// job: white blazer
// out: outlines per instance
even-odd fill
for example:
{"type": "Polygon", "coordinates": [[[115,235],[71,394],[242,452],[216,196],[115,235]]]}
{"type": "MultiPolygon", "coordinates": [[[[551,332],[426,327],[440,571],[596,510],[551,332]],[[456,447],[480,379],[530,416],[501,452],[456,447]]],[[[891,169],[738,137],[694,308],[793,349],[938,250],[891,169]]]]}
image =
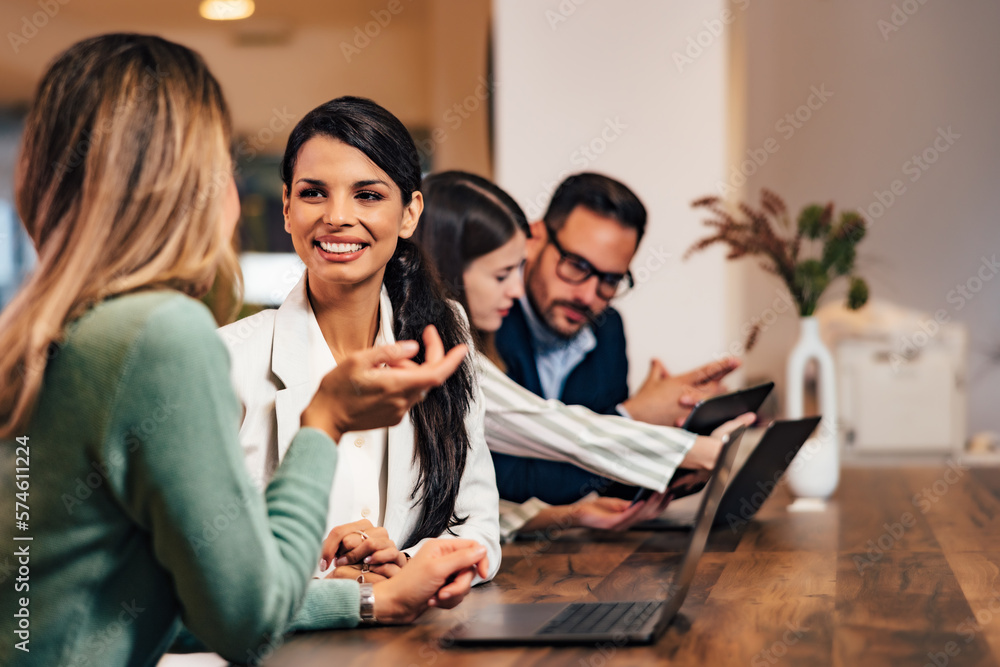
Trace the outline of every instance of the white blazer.
{"type": "MultiPolygon", "coordinates": [[[[305,273],[278,310],[266,310],[222,328],[220,334],[229,350],[232,363],[231,377],[243,411],[239,437],[249,474],[262,489],[269,481],[299,428],[301,413],[312,398],[322,377],[312,360],[318,358],[319,345],[326,346],[308,300],[305,273]]],[[[465,523],[453,529],[457,537],[475,540],[487,548],[490,580],[500,566],[499,502],[493,465],[484,434],[485,402],[478,381],[466,423],[471,443],[455,507],[456,515],[467,518],[465,523]]],[[[415,461],[415,438],[411,420],[405,416],[400,425],[388,428],[386,497],[383,526],[398,545],[411,533],[419,517],[419,507],[412,507],[410,496],[417,479],[418,467],[415,461]]],[[[380,305],[380,341],[394,342],[391,303],[383,286],[380,305]]],[[[412,555],[422,546],[423,541],[406,551],[412,555]]],[[[369,517],[375,524],[378,517],[369,517]]]]}

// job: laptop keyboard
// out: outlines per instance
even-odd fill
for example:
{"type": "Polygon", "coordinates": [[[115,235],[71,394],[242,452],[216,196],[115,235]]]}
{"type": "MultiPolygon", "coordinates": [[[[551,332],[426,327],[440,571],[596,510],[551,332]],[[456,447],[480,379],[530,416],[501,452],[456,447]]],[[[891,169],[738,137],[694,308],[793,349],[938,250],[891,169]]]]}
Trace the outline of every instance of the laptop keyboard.
{"type": "Polygon", "coordinates": [[[635,602],[594,602],[572,603],[544,626],[536,634],[541,635],[557,635],[599,634],[636,631],[662,606],[662,601],[637,601],[635,602]]]}

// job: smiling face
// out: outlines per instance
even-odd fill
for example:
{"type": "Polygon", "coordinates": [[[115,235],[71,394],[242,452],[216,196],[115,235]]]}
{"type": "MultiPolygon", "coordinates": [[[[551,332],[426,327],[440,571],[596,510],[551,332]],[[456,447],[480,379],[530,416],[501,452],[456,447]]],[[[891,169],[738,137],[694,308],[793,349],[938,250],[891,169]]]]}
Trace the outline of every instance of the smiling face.
{"type": "Polygon", "coordinates": [[[305,142],[298,153],[291,184],[283,193],[285,228],[291,236],[296,252],[307,268],[311,288],[320,284],[350,286],[375,281],[380,285],[387,264],[395,251],[397,238],[412,236],[422,210],[422,196],[417,191],[406,205],[400,190],[390,177],[361,151],[331,137],[317,135],[305,142]]]}
{"type": "Polygon", "coordinates": [[[515,300],[524,293],[520,269],[525,256],[526,235],[518,230],[504,245],[470,262],[463,273],[463,279],[471,322],[474,327],[484,332],[494,332],[499,329],[515,300]]]}

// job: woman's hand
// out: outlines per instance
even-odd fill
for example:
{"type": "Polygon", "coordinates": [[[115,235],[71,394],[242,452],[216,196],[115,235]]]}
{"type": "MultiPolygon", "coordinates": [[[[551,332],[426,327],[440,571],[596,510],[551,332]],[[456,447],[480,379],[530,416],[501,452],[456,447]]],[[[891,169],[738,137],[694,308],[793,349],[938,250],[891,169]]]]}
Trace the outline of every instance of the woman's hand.
{"type": "Polygon", "coordinates": [[[726,423],[719,427],[712,433],[712,437],[721,439],[725,436],[727,436],[742,426],[749,427],[755,423],[756,419],[756,415],[751,412],[747,412],[726,423]]]}
{"type": "Polygon", "coordinates": [[[402,570],[397,565],[389,565],[372,568],[365,572],[360,565],[348,565],[335,568],[324,576],[328,579],[349,579],[361,582],[372,583],[376,583],[387,580],[402,570]]]}
{"type": "Polygon", "coordinates": [[[569,505],[547,507],[534,516],[519,529],[523,532],[535,532],[552,528],[565,529],[575,527],[585,527],[598,529],[622,531],[630,528],[636,524],[657,517],[673,496],[668,492],[654,494],[648,498],[634,504],[628,500],[611,497],[586,498],[569,505]]]}
{"type": "Polygon", "coordinates": [[[624,531],[639,523],[657,518],[673,497],[668,493],[654,493],[648,498],[633,504],[630,500],[603,496],[593,500],[582,500],[569,506],[574,512],[576,519],[576,525],[607,530],[624,531]]]}
{"type": "Polygon", "coordinates": [[[723,437],[728,435],[741,426],[751,426],[755,421],[757,416],[753,413],[746,413],[718,427],[710,436],[698,436],[693,446],[681,462],[678,467],[698,471],[710,471],[714,469],[719,454],[723,444],[723,437]]]}
{"type": "Polygon", "coordinates": [[[429,607],[452,608],[461,602],[469,591],[475,574],[485,577],[488,573],[488,560],[485,547],[473,540],[440,538],[426,541],[421,549],[395,577],[375,584],[375,615],[379,622],[385,624],[399,624],[410,623],[418,617],[429,607]]]}
{"type": "MultiPolygon", "coordinates": [[[[373,526],[366,518],[355,522],[335,527],[324,541],[319,569],[324,571],[332,564],[339,567],[364,563],[373,569],[379,566],[391,565],[399,568],[406,564],[406,557],[389,537],[385,528],[373,526]]],[[[386,570],[391,576],[398,570],[386,570]]]]}
{"type": "Polygon", "coordinates": [[[416,341],[401,341],[392,345],[380,346],[351,355],[324,377],[315,395],[301,415],[301,425],[318,428],[328,433],[336,443],[345,432],[371,429],[397,425],[413,405],[422,400],[430,390],[443,384],[459,367],[468,351],[464,343],[454,347],[445,354],[442,342],[434,326],[430,325],[424,330],[423,337],[426,352],[424,364],[417,364],[410,360],[420,350],[416,341]]]}

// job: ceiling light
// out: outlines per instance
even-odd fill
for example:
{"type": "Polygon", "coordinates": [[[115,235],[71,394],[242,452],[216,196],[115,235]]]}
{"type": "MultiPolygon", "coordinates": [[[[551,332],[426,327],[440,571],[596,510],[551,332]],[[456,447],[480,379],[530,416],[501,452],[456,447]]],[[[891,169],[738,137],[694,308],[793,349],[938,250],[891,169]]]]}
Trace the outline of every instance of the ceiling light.
{"type": "Polygon", "coordinates": [[[253,14],[255,7],[253,0],[203,0],[200,5],[199,10],[201,16],[206,19],[213,20],[236,20],[248,18],[253,14]]]}

